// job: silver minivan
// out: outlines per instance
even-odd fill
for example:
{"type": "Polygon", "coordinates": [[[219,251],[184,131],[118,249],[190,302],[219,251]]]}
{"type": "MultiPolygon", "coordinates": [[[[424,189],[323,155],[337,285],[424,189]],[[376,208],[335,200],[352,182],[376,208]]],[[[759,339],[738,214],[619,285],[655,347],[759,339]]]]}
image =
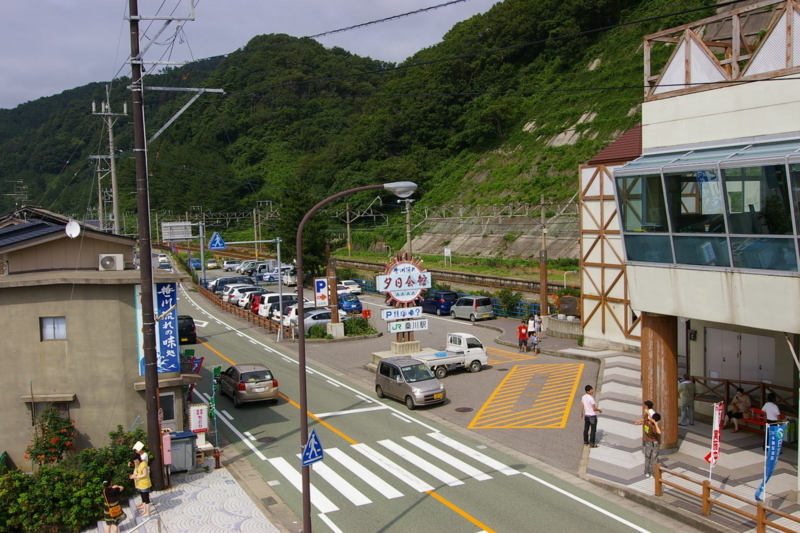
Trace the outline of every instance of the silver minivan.
{"type": "Polygon", "coordinates": [[[382,359],[377,365],[375,381],[375,390],[378,397],[383,398],[387,396],[405,402],[407,408],[411,410],[420,405],[427,405],[444,402],[446,396],[445,387],[434,375],[426,364],[416,359],[406,356],[396,356],[382,359]]]}
{"type": "Polygon", "coordinates": [[[470,319],[473,323],[477,320],[495,318],[492,302],[490,297],[472,296],[462,296],[451,308],[450,314],[452,318],[470,319]]]}

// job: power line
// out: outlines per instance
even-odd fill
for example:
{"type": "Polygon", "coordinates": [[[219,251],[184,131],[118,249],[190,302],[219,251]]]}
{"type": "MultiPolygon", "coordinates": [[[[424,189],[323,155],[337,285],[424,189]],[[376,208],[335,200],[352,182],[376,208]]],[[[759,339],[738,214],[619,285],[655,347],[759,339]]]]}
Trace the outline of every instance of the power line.
{"type": "Polygon", "coordinates": [[[335,30],[328,31],[321,33],[305,37],[313,39],[325,36],[348,31],[397,19],[445,7],[459,3],[465,2],[467,0],[455,0],[445,3],[400,14],[364,23],[362,23],[335,30]]]}

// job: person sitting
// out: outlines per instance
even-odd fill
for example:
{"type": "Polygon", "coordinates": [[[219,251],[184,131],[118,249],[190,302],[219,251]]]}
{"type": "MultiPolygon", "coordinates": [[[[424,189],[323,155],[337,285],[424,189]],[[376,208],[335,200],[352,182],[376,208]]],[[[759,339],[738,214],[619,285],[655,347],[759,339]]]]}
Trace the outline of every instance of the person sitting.
{"type": "Polygon", "coordinates": [[[734,424],[734,433],[739,431],[739,420],[750,414],[751,408],[751,401],[749,397],[742,388],[738,388],[735,396],[730,405],[730,409],[726,414],[724,418],[722,429],[726,428],[730,420],[732,420],[734,424]]]}
{"type": "Polygon", "coordinates": [[[764,412],[767,423],[777,423],[781,417],[781,413],[779,408],[775,402],[776,401],[776,397],[775,393],[771,392],[767,395],[767,402],[761,407],[764,412]]]}

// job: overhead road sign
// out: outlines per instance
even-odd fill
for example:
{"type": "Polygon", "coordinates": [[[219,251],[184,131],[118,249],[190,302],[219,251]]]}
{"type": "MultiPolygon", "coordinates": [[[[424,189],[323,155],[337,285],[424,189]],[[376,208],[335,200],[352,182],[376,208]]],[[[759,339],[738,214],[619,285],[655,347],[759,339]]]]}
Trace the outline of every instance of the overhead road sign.
{"type": "Polygon", "coordinates": [[[218,232],[214,232],[209,242],[208,246],[209,250],[214,251],[221,251],[226,249],[226,243],[218,232]]]}

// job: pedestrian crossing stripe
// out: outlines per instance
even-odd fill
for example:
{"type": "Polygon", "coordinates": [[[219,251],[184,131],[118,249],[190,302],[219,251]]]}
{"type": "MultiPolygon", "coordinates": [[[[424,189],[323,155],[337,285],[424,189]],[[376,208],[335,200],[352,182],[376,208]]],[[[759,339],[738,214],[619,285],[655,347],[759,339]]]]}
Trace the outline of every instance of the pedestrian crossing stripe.
{"type": "MultiPolygon", "coordinates": [[[[487,481],[493,476],[466,461],[470,460],[487,469],[508,475],[515,475],[521,473],[475,449],[436,432],[427,435],[430,440],[415,436],[402,437],[402,443],[389,439],[381,440],[377,443],[391,454],[391,458],[365,443],[358,443],[350,446],[356,456],[360,455],[381,469],[376,469],[365,466],[344,449],[330,448],[325,450],[326,460],[311,464],[311,469],[325,485],[324,489],[333,488],[354,506],[359,507],[373,503],[374,496],[367,495],[371,489],[387,499],[399,498],[405,495],[389,482],[394,480],[418,493],[431,493],[437,489],[419,476],[424,475],[436,480],[435,485],[446,484],[452,487],[464,485],[467,480],[487,481]],[[341,468],[356,476],[357,480],[348,480],[343,477],[341,468]],[[410,472],[411,467],[425,473],[419,474],[410,472]],[[361,483],[367,484],[368,489],[358,488],[361,483]],[[453,475],[453,469],[463,475],[453,475]],[[388,476],[381,477],[380,472],[385,472],[388,476]],[[408,469],[402,465],[411,465],[408,469]]],[[[302,475],[300,470],[287,460],[281,457],[266,459],[295,489],[302,493],[302,475]]],[[[319,513],[326,514],[340,510],[339,506],[321,490],[322,485],[311,483],[310,488],[310,501],[319,513]]]]}
{"type": "Polygon", "coordinates": [[[467,427],[472,429],[548,428],[559,429],[566,427],[569,414],[578,387],[584,364],[552,364],[515,366],[495,390],[467,427]],[[527,403],[530,395],[536,396],[532,404],[527,403]]]}

